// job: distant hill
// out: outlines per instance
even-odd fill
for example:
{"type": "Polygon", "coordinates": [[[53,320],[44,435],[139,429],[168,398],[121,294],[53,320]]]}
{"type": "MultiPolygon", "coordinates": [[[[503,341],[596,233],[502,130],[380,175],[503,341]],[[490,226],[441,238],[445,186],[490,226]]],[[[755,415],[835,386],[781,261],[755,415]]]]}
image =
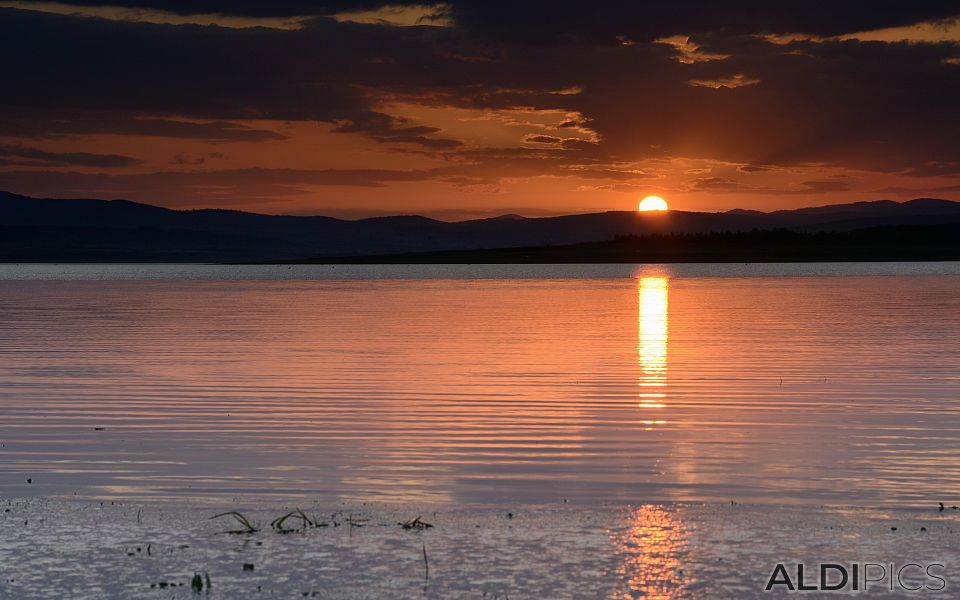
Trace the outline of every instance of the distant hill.
{"type": "Polygon", "coordinates": [[[735,210],[722,213],[671,211],[665,213],[609,212],[537,218],[527,218],[515,215],[450,223],[419,216],[398,216],[348,220],[317,216],[275,216],[228,210],[174,210],[126,201],[38,199],[0,192],[0,262],[225,262],[270,261],[316,257],[345,257],[404,253],[551,246],[608,241],[617,237],[776,229],[815,232],[840,232],[873,227],[919,225],[960,222],[960,202],[932,199],[919,199],[901,203],[885,200],[770,212],[735,210]]]}
{"type": "Polygon", "coordinates": [[[353,257],[330,257],[292,261],[301,264],[508,264],[595,263],[758,262],[925,261],[960,260],[960,222],[942,224],[881,226],[847,231],[827,231],[813,232],[782,229],[728,232],[653,234],[638,236],[621,236],[613,240],[559,246],[441,251],[353,257]]]}

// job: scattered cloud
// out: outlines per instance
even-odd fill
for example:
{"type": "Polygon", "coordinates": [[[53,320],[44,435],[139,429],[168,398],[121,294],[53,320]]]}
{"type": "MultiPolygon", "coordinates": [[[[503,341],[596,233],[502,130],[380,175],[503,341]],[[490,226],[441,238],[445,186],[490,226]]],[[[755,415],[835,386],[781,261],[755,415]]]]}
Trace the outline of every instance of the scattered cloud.
{"type": "Polygon", "coordinates": [[[546,144],[554,145],[562,142],[564,139],[554,136],[535,134],[529,134],[523,138],[523,141],[527,143],[546,144]]]}
{"type": "Polygon", "coordinates": [[[732,89],[759,84],[760,80],[756,78],[751,78],[741,73],[737,73],[732,76],[719,78],[710,80],[693,79],[688,81],[689,84],[696,87],[705,87],[715,89],[725,88],[732,89]]]}
{"type": "Polygon", "coordinates": [[[690,40],[689,36],[676,35],[670,37],[654,40],[654,43],[666,44],[674,48],[676,53],[675,59],[679,62],[685,64],[691,64],[699,62],[707,62],[717,60],[722,60],[730,57],[730,54],[713,53],[703,52],[700,46],[690,40]]]}
{"type": "Polygon", "coordinates": [[[4,160],[4,164],[10,165],[33,166],[76,166],[105,168],[126,167],[140,164],[139,160],[130,157],[112,154],[100,154],[81,152],[50,152],[35,148],[16,144],[12,145],[0,145],[0,159],[4,160]]]}

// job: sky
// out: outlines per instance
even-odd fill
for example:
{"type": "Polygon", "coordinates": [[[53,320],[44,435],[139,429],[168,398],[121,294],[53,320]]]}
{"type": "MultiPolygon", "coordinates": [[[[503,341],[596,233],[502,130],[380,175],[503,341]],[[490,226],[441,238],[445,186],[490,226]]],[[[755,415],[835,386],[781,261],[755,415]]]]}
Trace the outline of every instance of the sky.
{"type": "Polygon", "coordinates": [[[453,221],[515,213],[530,216],[631,209],[647,194],[661,195],[675,210],[713,211],[737,208],[772,210],[863,200],[960,197],[960,2],[841,0],[836,2],[663,0],[611,2],[460,0],[440,3],[363,0],[65,0],[61,2],[0,0],[0,189],[38,197],[127,199],[176,208],[229,208],[276,214],[323,214],[347,218],[416,213],[453,221]]]}

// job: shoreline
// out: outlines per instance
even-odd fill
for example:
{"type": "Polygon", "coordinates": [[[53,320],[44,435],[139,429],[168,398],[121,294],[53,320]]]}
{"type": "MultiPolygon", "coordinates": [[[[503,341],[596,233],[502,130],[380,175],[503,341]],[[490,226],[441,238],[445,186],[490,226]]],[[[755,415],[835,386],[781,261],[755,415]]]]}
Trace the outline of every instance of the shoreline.
{"type": "MultiPolygon", "coordinates": [[[[0,500],[0,596],[15,598],[196,598],[191,584],[194,573],[210,579],[203,598],[408,598],[602,598],[661,597],[754,598],[782,595],[762,591],[777,563],[944,563],[948,590],[960,558],[960,510],[916,510],[697,503],[618,504],[598,506],[507,504],[482,508],[352,503],[300,505],[314,526],[293,517],[283,523],[281,533],[269,523],[295,506],[263,506],[242,512],[258,531],[245,534],[222,533],[241,526],[230,516],[212,520],[216,507],[22,498],[0,500]]],[[[900,597],[878,587],[869,597],[900,597]]]]}

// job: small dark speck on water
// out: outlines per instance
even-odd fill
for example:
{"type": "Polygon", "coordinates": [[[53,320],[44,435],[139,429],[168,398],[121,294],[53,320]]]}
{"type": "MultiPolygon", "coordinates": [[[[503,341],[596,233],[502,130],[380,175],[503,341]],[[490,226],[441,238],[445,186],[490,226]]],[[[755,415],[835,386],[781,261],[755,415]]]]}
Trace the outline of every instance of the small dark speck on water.
{"type": "Polygon", "coordinates": [[[897,527],[891,527],[891,531],[897,531],[897,527]]]}
{"type": "Polygon", "coordinates": [[[243,571],[252,571],[255,569],[255,565],[251,563],[244,563],[242,566],[243,571]]]}
{"type": "Polygon", "coordinates": [[[27,484],[32,484],[32,478],[28,478],[26,481],[27,484]]]}
{"type": "Polygon", "coordinates": [[[94,427],[94,430],[97,431],[102,431],[106,428],[102,427],[94,427]]]}

